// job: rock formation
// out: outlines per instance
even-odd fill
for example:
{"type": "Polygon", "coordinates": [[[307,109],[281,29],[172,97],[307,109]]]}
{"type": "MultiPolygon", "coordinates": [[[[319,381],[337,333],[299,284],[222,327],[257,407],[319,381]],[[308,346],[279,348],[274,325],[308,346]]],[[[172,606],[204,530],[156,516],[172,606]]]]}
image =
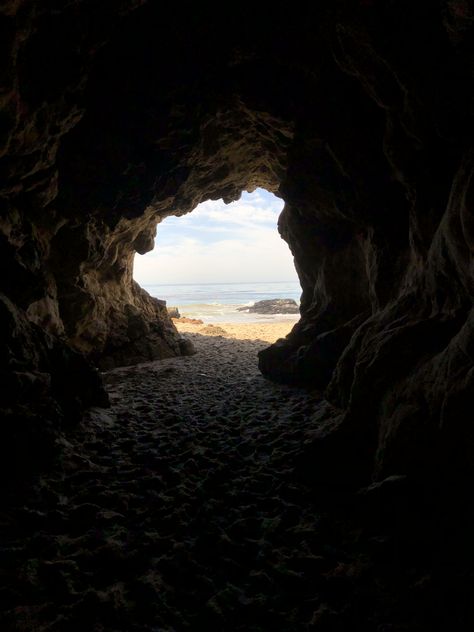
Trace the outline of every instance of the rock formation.
{"type": "Polygon", "coordinates": [[[181,317],[178,307],[169,307],[167,308],[168,316],[172,319],[180,319],[181,317]]]}
{"type": "MultiPolygon", "coordinates": [[[[233,5],[231,23],[226,10],[203,5],[184,14],[171,3],[124,0],[114,3],[52,2],[7,0],[0,3],[3,63],[0,75],[0,199],[2,363],[2,408],[11,420],[2,427],[22,429],[14,449],[43,432],[49,434],[90,404],[104,402],[95,365],[103,368],[181,353],[183,347],[164,306],[132,281],[133,255],[151,250],[157,225],[169,214],[184,215],[205,199],[237,200],[242,191],[264,186],[286,200],[278,229],[291,248],[302,286],[301,319],[289,337],[260,354],[260,370],[272,379],[324,390],[328,405],[315,411],[315,442],[307,463],[317,462],[349,480],[380,479],[392,474],[455,476],[471,475],[474,451],[470,416],[473,388],[472,254],[474,247],[473,198],[473,9],[469,0],[371,1],[324,0],[299,10],[294,5],[259,7],[244,2],[233,5]]],[[[11,432],[2,443],[10,451],[11,432]]]]}
{"type": "Polygon", "coordinates": [[[249,307],[243,307],[237,308],[237,311],[244,311],[249,313],[270,314],[294,314],[299,313],[299,308],[296,302],[292,299],[270,299],[258,301],[249,307]]]}

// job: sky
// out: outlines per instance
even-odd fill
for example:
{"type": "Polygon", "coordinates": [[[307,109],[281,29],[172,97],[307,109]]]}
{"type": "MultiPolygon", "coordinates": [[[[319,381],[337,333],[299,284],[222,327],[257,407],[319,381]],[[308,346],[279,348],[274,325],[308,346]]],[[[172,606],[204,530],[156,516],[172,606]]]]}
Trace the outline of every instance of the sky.
{"type": "Polygon", "coordinates": [[[154,250],[144,255],[135,255],[134,266],[134,279],[142,285],[168,283],[172,284],[187,283],[226,283],[237,282],[298,281],[290,250],[277,231],[277,221],[284,204],[282,200],[261,188],[251,194],[244,192],[239,200],[227,205],[222,201],[207,201],[197,206],[193,212],[182,217],[168,217],[158,225],[154,250]]]}

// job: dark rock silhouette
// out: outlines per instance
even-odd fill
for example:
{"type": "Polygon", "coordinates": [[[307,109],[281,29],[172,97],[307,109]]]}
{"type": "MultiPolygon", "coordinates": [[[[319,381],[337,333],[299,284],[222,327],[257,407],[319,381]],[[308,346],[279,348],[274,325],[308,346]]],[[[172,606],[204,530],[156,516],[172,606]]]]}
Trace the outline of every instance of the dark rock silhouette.
{"type": "Polygon", "coordinates": [[[299,309],[297,303],[292,299],[269,299],[265,300],[257,301],[254,305],[237,308],[237,311],[243,311],[251,313],[268,314],[292,314],[299,313],[299,309]]]}

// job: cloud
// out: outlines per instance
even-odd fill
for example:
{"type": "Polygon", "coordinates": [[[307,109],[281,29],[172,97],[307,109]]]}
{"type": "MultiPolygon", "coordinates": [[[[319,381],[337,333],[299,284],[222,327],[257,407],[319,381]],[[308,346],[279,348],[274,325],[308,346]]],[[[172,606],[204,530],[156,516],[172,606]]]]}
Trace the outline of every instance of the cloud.
{"type": "Polygon", "coordinates": [[[263,224],[274,226],[281,211],[281,205],[272,206],[264,204],[259,200],[253,203],[240,200],[230,205],[232,208],[228,208],[219,201],[210,201],[203,204],[194,211],[195,217],[205,221],[209,220],[227,225],[239,225],[247,227],[263,224]]]}
{"type": "Polygon", "coordinates": [[[136,255],[134,277],[140,284],[167,283],[194,283],[266,281],[297,281],[291,254],[287,245],[279,236],[276,225],[284,202],[266,192],[259,190],[253,194],[244,193],[239,201],[226,205],[221,201],[207,201],[200,205],[190,214],[181,218],[169,217],[158,226],[154,251],[144,256],[136,255]]]}

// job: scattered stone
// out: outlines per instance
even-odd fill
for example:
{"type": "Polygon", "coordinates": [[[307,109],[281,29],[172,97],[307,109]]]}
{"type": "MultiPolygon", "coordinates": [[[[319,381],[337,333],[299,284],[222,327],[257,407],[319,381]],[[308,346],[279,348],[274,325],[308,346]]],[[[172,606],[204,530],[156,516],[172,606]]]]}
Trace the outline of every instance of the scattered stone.
{"type": "Polygon", "coordinates": [[[182,318],[181,317],[178,307],[168,307],[167,310],[168,314],[170,318],[178,319],[182,318]]]}
{"type": "Polygon", "coordinates": [[[187,338],[183,337],[179,342],[179,346],[181,354],[181,355],[186,356],[193,355],[197,352],[196,351],[195,347],[192,341],[187,338]]]}

